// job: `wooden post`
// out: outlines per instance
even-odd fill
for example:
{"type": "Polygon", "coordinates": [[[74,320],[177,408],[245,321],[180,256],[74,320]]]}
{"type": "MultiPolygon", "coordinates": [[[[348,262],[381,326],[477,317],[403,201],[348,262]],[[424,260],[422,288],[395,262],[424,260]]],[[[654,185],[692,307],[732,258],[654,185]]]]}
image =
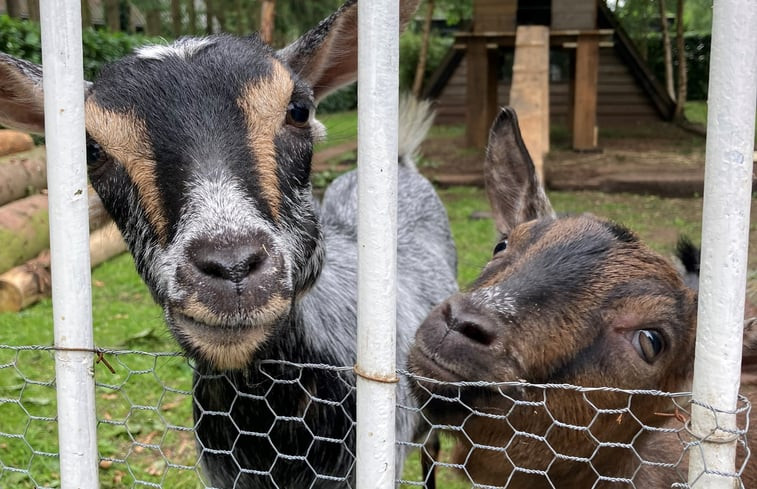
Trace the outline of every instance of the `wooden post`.
{"type": "Polygon", "coordinates": [[[578,150],[592,150],[597,148],[597,134],[596,130],[597,108],[599,45],[599,39],[595,34],[578,34],[576,53],[575,78],[575,87],[573,103],[573,149],[578,150]]]}
{"type": "Polygon", "coordinates": [[[106,24],[109,30],[115,32],[120,31],[120,15],[119,4],[118,0],[105,0],[103,6],[104,4],[104,15],[106,24]]]}
{"type": "Polygon", "coordinates": [[[275,0],[263,0],[261,6],[260,36],[263,41],[269,44],[271,43],[273,39],[275,18],[275,0]]]}
{"type": "Polygon", "coordinates": [[[182,19],[181,4],[181,0],[171,0],[170,4],[172,31],[174,37],[179,37],[182,33],[182,19]]]}
{"type": "Polygon", "coordinates": [[[534,25],[532,26],[518,26],[516,33],[516,46],[513,67],[513,75],[509,103],[517,111],[519,123],[525,144],[531,156],[539,178],[543,181],[543,164],[544,156],[549,150],[549,124],[550,120],[549,109],[549,27],[534,25]]]}
{"type": "Polygon", "coordinates": [[[6,0],[7,15],[12,18],[21,19],[21,0],[6,0]]]}
{"type": "Polygon", "coordinates": [[[488,52],[486,37],[471,37],[468,41],[467,51],[466,127],[466,137],[467,145],[471,147],[486,148],[489,127],[494,119],[497,109],[497,68],[498,60],[495,52],[488,52]]]}

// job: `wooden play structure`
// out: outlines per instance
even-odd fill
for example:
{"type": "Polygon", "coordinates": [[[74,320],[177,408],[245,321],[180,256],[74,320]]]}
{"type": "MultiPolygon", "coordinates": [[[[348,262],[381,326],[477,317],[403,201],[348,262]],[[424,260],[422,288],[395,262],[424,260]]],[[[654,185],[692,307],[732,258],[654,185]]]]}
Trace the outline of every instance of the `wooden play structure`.
{"type": "MultiPolygon", "coordinates": [[[[474,0],[474,17],[470,31],[457,33],[452,47],[426,87],[425,96],[437,100],[437,121],[444,123],[466,123],[467,141],[470,146],[485,147],[488,128],[499,105],[509,104],[517,106],[522,96],[532,97],[526,106],[536,109],[546,121],[565,123],[571,128],[573,147],[578,150],[597,149],[597,126],[653,120],[671,120],[675,104],[656,80],[603,0],[474,0]],[[529,93],[536,79],[537,86],[547,86],[542,109],[529,93]],[[530,54],[518,56],[520,50],[530,50],[530,54]],[[539,83],[539,72],[546,81],[546,85],[539,83]],[[548,44],[539,51],[539,42],[548,44]],[[542,54],[548,51],[547,64],[542,54]],[[519,78],[526,84],[519,88],[519,78]],[[523,77],[523,69],[530,73],[523,77]]],[[[547,151],[549,144],[545,140],[542,150],[547,151]]]]}

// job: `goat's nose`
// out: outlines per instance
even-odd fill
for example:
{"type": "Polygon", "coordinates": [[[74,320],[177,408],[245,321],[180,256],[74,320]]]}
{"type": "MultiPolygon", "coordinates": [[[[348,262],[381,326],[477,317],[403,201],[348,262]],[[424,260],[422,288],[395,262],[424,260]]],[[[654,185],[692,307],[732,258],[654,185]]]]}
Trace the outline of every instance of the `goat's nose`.
{"type": "Polygon", "coordinates": [[[266,268],[269,257],[267,241],[258,236],[241,236],[233,238],[212,239],[202,238],[194,240],[187,249],[189,260],[199,278],[204,277],[227,283],[239,284],[249,277],[259,274],[266,268]]]}
{"type": "Polygon", "coordinates": [[[201,245],[194,247],[193,263],[199,272],[207,276],[232,282],[239,283],[259,269],[264,263],[267,257],[264,247],[249,243],[242,243],[237,245],[217,247],[211,242],[206,242],[201,245]]]}
{"type": "Polygon", "coordinates": [[[497,324],[489,315],[478,306],[474,304],[464,295],[455,295],[443,306],[442,313],[444,318],[449,329],[458,333],[470,341],[483,346],[489,346],[494,342],[497,336],[497,324]]]}

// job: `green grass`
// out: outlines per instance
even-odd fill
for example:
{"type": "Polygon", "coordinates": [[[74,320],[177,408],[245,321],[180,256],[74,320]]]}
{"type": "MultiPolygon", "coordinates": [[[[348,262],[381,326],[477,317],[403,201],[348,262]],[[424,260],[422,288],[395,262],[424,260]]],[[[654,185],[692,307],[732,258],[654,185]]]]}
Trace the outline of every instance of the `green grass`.
{"type": "MultiPolygon", "coordinates": [[[[191,387],[191,370],[182,357],[160,357],[144,354],[109,355],[105,356],[116,371],[111,373],[102,363],[95,366],[96,381],[104,385],[96,389],[100,457],[106,458],[101,467],[102,488],[141,487],[140,481],[163,484],[166,488],[201,487],[196,470],[184,470],[171,465],[193,466],[197,463],[192,433],[171,427],[192,427],[191,400],[186,393],[191,387]]],[[[55,418],[56,407],[52,353],[45,351],[22,351],[0,348],[0,488],[59,487],[58,460],[43,454],[57,452],[56,424],[47,418],[55,418]],[[28,473],[4,471],[3,466],[22,468],[28,473]]],[[[177,347],[163,325],[162,314],[136,273],[130,256],[123,255],[96,268],[93,273],[93,324],[96,344],[101,347],[151,352],[176,351],[177,347]]],[[[701,199],[668,199],[631,195],[609,195],[593,192],[552,192],[550,197],[557,210],[574,213],[589,211],[627,224],[653,247],[666,254],[672,250],[677,234],[684,233],[697,239],[700,231],[701,199]]],[[[491,219],[480,215],[489,209],[482,188],[454,187],[439,192],[446,205],[459,255],[459,282],[464,287],[474,279],[489,258],[496,238],[491,219]]],[[[51,345],[53,340],[51,300],[45,300],[19,313],[0,313],[0,345],[51,345]]],[[[456,489],[469,486],[448,470],[439,474],[440,487],[456,489]]],[[[420,480],[420,471],[415,453],[408,464],[405,480],[420,480]]],[[[444,443],[447,457],[451,442],[444,443]]]]}
{"type": "Polygon", "coordinates": [[[327,137],[325,141],[321,142],[317,145],[316,150],[324,149],[348,142],[353,141],[357,139],[357,111],[350,111],[346,112],[341,112],[326,114],[317,117],[323,123],[327,131],[327,137]]]}
{"type": "Polygon", "coordinates": [[[684,110],[684,114],[687,120],[691,122],[699,124],[706,125],[707,121],[707,105],[706,101],[690,101],[685,103],[684,110]]]}

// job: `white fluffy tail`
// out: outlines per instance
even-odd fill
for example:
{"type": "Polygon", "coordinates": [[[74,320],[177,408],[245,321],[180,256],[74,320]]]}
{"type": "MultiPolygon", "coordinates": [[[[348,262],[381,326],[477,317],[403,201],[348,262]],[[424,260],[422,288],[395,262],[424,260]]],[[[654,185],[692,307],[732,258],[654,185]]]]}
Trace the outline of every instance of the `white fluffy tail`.
{"type": "Polygon", "coordinates": [[[398,160],[400,164],[411,168],[415,168],[414,158],[420,146],[425,139],[428,132],[433,122],[435,114],[431,107],[431,102],[427,100],[419,100],[415,97],[409,94],[404,94],[400,96],[399,111],[399,123],[398,160]]]}

